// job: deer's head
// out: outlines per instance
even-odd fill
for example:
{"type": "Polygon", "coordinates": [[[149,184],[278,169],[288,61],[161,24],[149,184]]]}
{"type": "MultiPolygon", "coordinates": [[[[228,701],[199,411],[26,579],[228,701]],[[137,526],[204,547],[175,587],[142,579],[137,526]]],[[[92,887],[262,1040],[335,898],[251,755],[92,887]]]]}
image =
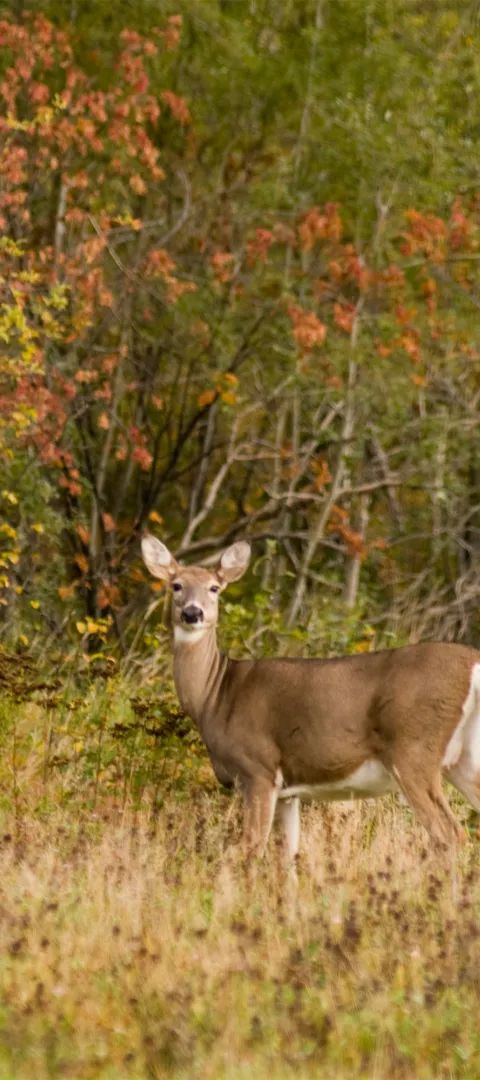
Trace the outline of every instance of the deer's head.
{"type": "Polygon", "coordinates": [[[172,594],[172,614],[174,630],[179,628],[194,639],[202,634],[204,630],[215,626],[218,619],[218,596],[228,584],[239,579],[247,568],[251,553],[250,545],[242,541],[234,543],[224,551],[217,565],[211,569],[199,566],[185,566],[177,562],[165,545],[152,535],[146,534],[142,540],[142,554],[144,562],[152,575],[165,581],[169,584],[172,594]]]}

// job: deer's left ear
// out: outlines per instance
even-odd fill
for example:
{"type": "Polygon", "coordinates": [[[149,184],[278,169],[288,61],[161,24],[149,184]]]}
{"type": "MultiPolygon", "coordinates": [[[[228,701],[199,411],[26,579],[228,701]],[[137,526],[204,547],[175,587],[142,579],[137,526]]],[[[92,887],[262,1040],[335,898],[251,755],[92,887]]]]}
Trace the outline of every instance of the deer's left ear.
{"type": "Polygon", "coordinates": [[[150,573],[156,577],[168,581],[178,573],[179,565],[171,554],[166,545],[150,534],[145,534],[141,541],[142,557],[150,573]]]}
{"type": "Polygon", "coordinates": [[[239,579],[245,572],[248,566],[251,555],[251,547],[246,541],[239,541],[227,548],[222,554],[219,565],[216,572],[218,577],[223,584],[228,584],[239,579]]]}

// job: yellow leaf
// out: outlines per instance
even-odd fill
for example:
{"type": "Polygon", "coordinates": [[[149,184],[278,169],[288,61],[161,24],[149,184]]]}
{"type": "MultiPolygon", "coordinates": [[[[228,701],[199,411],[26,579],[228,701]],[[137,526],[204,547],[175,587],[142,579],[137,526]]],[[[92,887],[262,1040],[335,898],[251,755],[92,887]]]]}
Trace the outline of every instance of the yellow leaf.
{"type": "Polygon", "coordinates": [[[0,532],[12,539],[16,538],[17,533],[16,529],[11,526],[6,522],[2,522],[0,525],[0,532]]]}
{"type": "Polygon", "coordinates": [[[32,608],[36,610],[40,608],[40,602],[37,600],[30,600],[30,605],[32,608]]]}
{"type": "Polygon", "coordinates": [[[4,489],[2,492],[2,496],[9,502],[13,505],[18,505],[18,500],[15,494],[8,490],[4,489]]]}
{"type": "Polygon", "coordinates": [[[236,395],[233,390],[229,390],[221,392],[221,397],[223,402],[229,405],[235,405],[237,401],[236,395]]]}
{"type": "Polygon", "coordinates": [[[45,530],[43,524],[38,522],[32,524],[32,530],[36,532],[38,534],[43,534],[45,530]]]}
{"type": "Polygon", "coordinates": [[[87,628],[85,622],[81,621],[77,621],[75,625],[76,625],[76,628],[80,634],[84,634],[86,632],[87,628]]]}
{"type": "Polygon", "coordinates": [[[20,643],[26,646],[28,646],[29,642],[29,640],[27,636],[23,634],[20,634],[18,639],[20,643]]]}
{"type": "Polygon", "coordinates": [[[164,519],[163,520],[162,516],[157,513],[158,512],[154,510],[149,513],[149,520],[158,524],[162,524],[164,519]]]}

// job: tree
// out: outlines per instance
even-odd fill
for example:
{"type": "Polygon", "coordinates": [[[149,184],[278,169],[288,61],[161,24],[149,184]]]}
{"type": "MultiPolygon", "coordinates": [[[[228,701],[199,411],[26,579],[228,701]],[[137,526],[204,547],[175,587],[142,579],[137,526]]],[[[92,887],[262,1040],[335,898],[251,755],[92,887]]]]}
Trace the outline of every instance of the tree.
{"type": "Polygon", "coordinates": [[[405,3],[393,16],[387,5],[301,3],[278,6],[195,4],[165,15],[161,27],[150,3],[138,4],[135,29],[123,27],[123,7],[99,5],[94,27],[86,6],[76,11],[52,1],[38,14],[3,20],[2,190],[1,417],[6,472],[3,582],[7,631],[19,634],[27,620],[47,620],[53,634],[105,637],[110,628],[123,643],[143,578],[137,559],[139,533],[148,522],[186,557],[208,557],[245,530],[260,544],[276,543],[276,558],[264,564],[262,586],[271,592],[291,627],[315,618],[319,579],[326,605],[368,606],[372,617],[417,626],[425,600],[446,634],[471,635],[476,592],[476,466],[472,443],[477,391],[475,327],[479,202],[467,183],[475,161],[468,133],[474,118],[472,103],[458,125],[458,72],[467,61],[472,88],[478,78],[477,63],[467,57],[471,11],[452,3],[435,12],[405,3]],[[450,61],[446,74],[439,60],[446,50],[450,61]]]}

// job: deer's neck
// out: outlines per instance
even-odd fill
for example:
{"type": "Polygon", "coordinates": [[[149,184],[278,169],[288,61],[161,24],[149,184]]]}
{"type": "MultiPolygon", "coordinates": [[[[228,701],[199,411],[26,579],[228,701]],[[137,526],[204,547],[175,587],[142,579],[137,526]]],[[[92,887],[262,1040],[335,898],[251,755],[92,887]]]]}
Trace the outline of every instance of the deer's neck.
{"type": "Polygon", "coordinates": [[[221,656],[217,644],[215,628],[204,629],[200,634],[188,632],[179,627],[174,627],[174,657],[173,670],[176,689],[182,707],[200,727],[214,706],[227,661],[226,657],[221,656]]]}

